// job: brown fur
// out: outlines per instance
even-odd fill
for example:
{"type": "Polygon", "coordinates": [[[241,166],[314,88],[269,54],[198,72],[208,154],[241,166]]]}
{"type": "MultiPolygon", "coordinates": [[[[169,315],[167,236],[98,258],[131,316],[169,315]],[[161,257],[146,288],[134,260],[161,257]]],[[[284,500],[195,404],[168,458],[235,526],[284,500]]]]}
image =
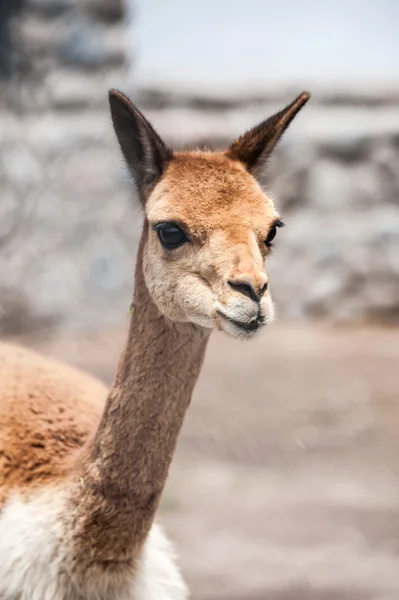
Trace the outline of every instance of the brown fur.
{"type": "Polygon", "coordinates": [[[99,420],[107,390],[99,381],[77,370],[51,359],[45,358],[31,351],[15,346],[0,344],[0,507],[12,490],[26,491],[35,486],[58,482],[68,473],[70,456],[78,447],[82,445],[99,420]]]}
{"type": "MultiPolygon", "coordinates": [[[[261,289],[269,281],[263,265],[269,250],[264,243],[270,227],[278,215],[273,203],[241,163],[228,158],[225,153],[197,152],[177,153],[167,166],[163,176],[151,195],[146,205],[146,213],[150,226],[164,220],[178,222],[189,236],[192,243],[184,245],[172,255],[166,252],[160,255],[157,234],[150,230],[145,264],[146,284],[162,312],[175,320],[186,321],[188,311],[192,315],[197,313],[197,322],[203,324],[204,312],[209,313],[212,297],[217,297],[221,305],[227,306],[234,294],[231,288],[226,285],[226,281],[250,283],[255,290],[261,289]],[[183,304],[176,304],[176,297],[185,297],[183,304]],[[192,280],[195,273],[197,281],[192,280]]],[[[213,326],[222,327],[216,313],[212,316],[213,326]]]]}
{"type": "Polygon", "coordinates": [[[251,337],[256,329],[270,321],[273,313],[264,260],[268,252],[265,241],[278,216],[272,200],[264,193],[254,175],[254,146],[261,161],[274,146],[292,118],[307,99],[306,95],[236,142],[225,153],[192,152],[172,153],[140,112],[119,92],[111,92],[110,99],[113,122],[122,151],[136,180],[145,213],[144,224],[136,266],[134,306],[126,345],[98,427],[94,428],[105,393],[103,386],[73,370],[20,351],[4,349],[0,354],[2,372],[1,397],[3,498],[15,489],[61,482],[67,490],[70,505],[64,515],[64,522],[72,547],[69,567],[87,580],[90,569],[133,568],[154,519],[182,423],[201,367],[210,331],[214,326],[223,329],[233,337],[251,337]],[[164,248],[153,226],[166,221],[178,223],[190,238],[173,252],[164,248]],[[243,294],[242,289],[250,286],[255,295],[243,294]]]}
{"type": "Polygon", "coordinates": [[[108,398],[102,420],[93,440],[87,448],[77,480],[85,482],[76,486],[76,502],[79,510],[74,527],[76,548],[79,559],[102,561],[128,560],[135,556],[147,534],[157,508],[182,422],[190,401],[193,388],[201,367],[209,333],[191,324],[176,324],[165,319],[151,301],[143,281],[141,269],[136,270],[134,308],[127,344],[119,365],[114,387],[108,398]],[[140,344],[140,339],[146,339],[148,344],[140,344]]]}
{"type": "Polygon", "coordinates": [[[227,153],[232,159],[240,161],[244,164],[253,175],[258,177],[262,175],[261,171],[264,170],[265,163],[286,130],[292,121],[298,113],[308,101],[310,97],[309,92],[303,92],[289,105],[282,110],[245,133],[232,144],[227,153]]]}
{"type": "Polygon", "coordinates": [[[252,229],[265,249],[263,242],[266,237],[270,223],[278,214],[271,200],[266,196],[255,180],[247,171],[242,163],[231,159],[224,153],[196,151],[176,153],[173,160],[168,164],[163,178],[150,198],[147,209],[147,213],[150,223],[160,220],[177,220],[187,225],[193,240],[200,243],[210,237],[214,231],[228,231],[232,244],[241,241],[243,229],[252,229]]]}

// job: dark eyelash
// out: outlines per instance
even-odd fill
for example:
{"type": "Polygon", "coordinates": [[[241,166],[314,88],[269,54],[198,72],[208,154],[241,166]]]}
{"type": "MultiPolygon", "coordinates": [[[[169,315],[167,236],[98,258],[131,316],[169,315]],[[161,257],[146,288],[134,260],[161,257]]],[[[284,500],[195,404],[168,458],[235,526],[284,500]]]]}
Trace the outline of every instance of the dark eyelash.
{"type": "Polygon", "coordinates": [[[285,224],[281,219],[277,219],[272,225],[271,229],[270,229],[268,237],[270,237],[270,234],[274,232],[274,235],[273,235],[271,240],[269,242],[267,237],[265,241],[265,246],[267,247],[269,256],[272,252],[272,250],[274,245],[273,240],[276,234],[276,228],[280,228],[285,226],[285,224]]]}
{"type": "Polygon", "coordinates": [[[178,221],[161,221],[163,222],[159,222],[152,225],[153,230],[158,232],[160,230],[164,227],[169,225],[174,226],[182,231],[187,238],[188,241],[191,241],[191,238],[186,226],[182,223],[178,221]]]}
{"type": "Polygon", "coordinates": [[[158,231],[164,227],[168,225],[177,226],[175,227],[181,228],[174,222],[168,222],[164,221],[166,222],[159,222],[151,226],[154,231],[158,231]]]}

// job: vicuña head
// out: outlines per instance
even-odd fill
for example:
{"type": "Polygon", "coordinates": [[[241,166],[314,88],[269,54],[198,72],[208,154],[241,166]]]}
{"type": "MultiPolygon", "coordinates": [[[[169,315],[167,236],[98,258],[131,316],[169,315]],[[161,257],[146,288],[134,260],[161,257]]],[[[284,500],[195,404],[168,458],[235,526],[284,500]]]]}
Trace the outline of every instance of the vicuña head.
{"type": "Polygon", "coordinates": [[[249,337],[272,318],[273,310],[264,263],[281,222],[276,208],[259,183],[264,164],[287,126],[310,96],[305,92],[289,106],[245,134],[223,152],[174,152],[168,149],[142,114],[119,91],[110,92],[112,118],[122,151],[133,175],[145,213],[144,226],[136,262],[133,311],[130,320],[125,349],[121,355],[114,383],[109,393],[98,380],[17,347],[0,344],[0,600],[22,599],[86,600],[187,600],[187,592],[167,541],[154,521],[180,430],[201,368],[211,328],[220,328],[233,337],[249,337]]]}
{"type": "Polygon", "coordinates": [[[171,320],[194,323],[209,329],[216,328],[224,331],[233,337],[251,337],[259,328],[272,320],[274,312],[265,264],[278,229],[283,224],[271,198],[262,189],[261,180],[267,159],[291,121],[310,97],[306,91],[283,110],[252,129],[234,142],[227,150],[218,152],[198,151],[175,152],[168,148],[150,124],[132,103],[120,91],[110,91],[110,101],[113,123],[124,156],[136,183],[145,214],[145,246],[143,250],[143,269],[146,284],[152,298],[160,311],[171,320]]]}

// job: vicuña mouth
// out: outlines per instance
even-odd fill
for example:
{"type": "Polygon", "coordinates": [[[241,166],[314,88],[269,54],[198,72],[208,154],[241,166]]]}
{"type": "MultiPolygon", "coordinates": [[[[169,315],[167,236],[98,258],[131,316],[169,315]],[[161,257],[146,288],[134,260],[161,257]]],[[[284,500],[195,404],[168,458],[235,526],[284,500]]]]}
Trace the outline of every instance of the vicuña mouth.
{"type": "Polygon", "coordinates": [[[224,319],[228,321],[244,331],[251,332],[256,331],[260,327],[266,323],[259,317],[249,322],[242,322],[231,318],[224,313],[218,310],[216,313],[224,319]]]}

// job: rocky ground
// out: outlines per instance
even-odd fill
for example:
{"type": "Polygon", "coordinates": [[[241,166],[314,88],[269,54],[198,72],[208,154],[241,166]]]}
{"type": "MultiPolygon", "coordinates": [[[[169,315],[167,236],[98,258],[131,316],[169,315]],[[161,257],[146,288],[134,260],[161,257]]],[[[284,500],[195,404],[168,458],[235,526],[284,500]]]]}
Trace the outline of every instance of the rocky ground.
{"type": "MultiPolygon", "coordinates": [[[[194,600],[396,600],[399,596],[399,394],[398,375],[399,340],[398,329],[332,329],[322,325],[303,326],[275,325],[253,342],[240,344],[216,334],[210,345],[206,362],[180,441],[162,505],[162,521],[176,545],[194,600]]],[[[78,365],[110,382],[125,333],[113,330],[88,337],[66,337],[22,341],[78,365]]]]}

